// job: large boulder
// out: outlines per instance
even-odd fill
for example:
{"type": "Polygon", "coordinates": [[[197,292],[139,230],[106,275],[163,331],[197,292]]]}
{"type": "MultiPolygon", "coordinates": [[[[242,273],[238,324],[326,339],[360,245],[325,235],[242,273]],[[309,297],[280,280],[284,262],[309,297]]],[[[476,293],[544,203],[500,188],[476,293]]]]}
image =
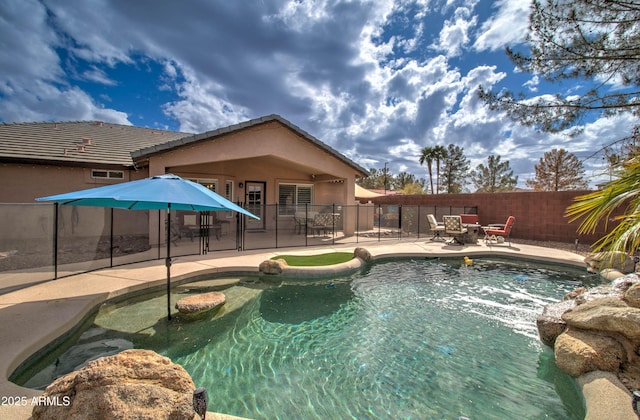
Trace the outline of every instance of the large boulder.
{"type": "Polygon", "coordinates": [[[635,263],[633,258],[626,254],[621,252],[599,252],[587,256],[584,261],[587,266],[587,270],[592,273],[599,273],[604,270],[608,269],[612,269],[625,274],[635,272],[635,263]]]}
{"type": "Polygon", "coordinates": [[[607,371],[615,373],[619,371],[620,367],[626,360],[626,353],[623,347],[618,341],[611,337],[604,335],[574,329],[570,329],[557,337],[554,348],[556,365],[564,372],[574,377],[577,377],[588,372],[598,370],[607,371]]]}
{"type": "Polygon", "coordinates": [[[588,290],[584,287],[578,287],[572,291],[566,294],[565,293],[564,300],[574,300],[579,297],[584,295],[587,291],[588,290]]]}
{"type": "Polygon", "coordinates": [[[562,317],[569,327],[573,327],[586,330],[593,330],[611,333],[620,334],[634,341],[640,341],[640,309],[630,306],[621,299],[614,297],[605,297],[607,298],[596,299],[570,309],[565,312],[562,317]]]}
{"type": "Polygon", "coordinates": [[[640,283],[634,283],[624,292],[624,296],[623,298],[625,302],[629,305],[636,308],[640,308],[640,283]]]}
{"type": "Polygon", "coordinates": [[[354,249],[354,255],[355,257],[360,259],[363,261],[368,263],[373,261],[373,257],[369,251],[365,248],[361,247],[358,247],[354,249]]]}
{"type": "Polygon", "coordinates": [[[126,350],[116,355],[105,357],[88,362],[86,366],[59,378],[46,388],[43,397],[43,401],[55,401],[57,404],[44,404],[35,406],[32,412],[33,419],[61,420],[90,419],[194,419],[193,398],[194,384],[188,373],[180,366],[152,351],[146,350],[126,350]]]}
{"type": "Polygon", "coordinates": [[[601,278],[604,280],[611,282],[619,278],[624,277],[625,274],[617,270],[609,268],[603,270],[599,273],[601,278]]]}
{"type": "Polygon", "coordinates": [[[545,306],[541,315],[537,317],[536,322],[540,339],[547,346],[553,347],[555,342],[556,338],[566,330],[566,322],[562,319],[562,315],[569,309],[575,306],[575,301],[571,300],[566,300],[561,302],[545,305],[545,306]]]}
{"type": "Polygon", "coordinates": [[[259,271],[265,274],[274,275],[281,274],[287,265],[285,260],[281,259],[274,260],[270,259],[271,260],[266,260],[259,264],[259,271]]]}
{"type": "Polygon", "coordinates": [[[220,292],[209,292],[207,293],[195,295],[179,299],[175,306],[180,313],[193,316],[218,309],[225,304],[226,300],[224,293],[220,292]]]}

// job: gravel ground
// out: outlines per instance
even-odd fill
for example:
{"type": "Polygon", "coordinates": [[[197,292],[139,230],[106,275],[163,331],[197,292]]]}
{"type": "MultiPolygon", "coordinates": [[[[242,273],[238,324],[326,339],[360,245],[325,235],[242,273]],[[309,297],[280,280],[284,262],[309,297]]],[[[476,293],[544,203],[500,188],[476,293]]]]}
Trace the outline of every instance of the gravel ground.
{"type": "Polygon", "coordinates": [[[591,246],[586,244],[578,244],[577,249],[575,244],[571,243],[567,243],[547,241],[539,241],[519,239],[516,239],[511,242],[518,244],[522,244],[538,246],[562,250],[576,253],[580,255],[586,256],[591,253],[591,246]]]}

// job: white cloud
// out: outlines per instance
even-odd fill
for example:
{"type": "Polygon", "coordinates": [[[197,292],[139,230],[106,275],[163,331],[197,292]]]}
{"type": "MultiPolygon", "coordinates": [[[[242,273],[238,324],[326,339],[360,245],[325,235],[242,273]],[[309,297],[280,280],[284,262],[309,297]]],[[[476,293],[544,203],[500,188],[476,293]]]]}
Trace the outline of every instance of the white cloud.
{"type": "Polygon", "coordinates": [[[86,80],[106,85],[113,86],[117,84],[117,82],[109,78],[103,70],[98,68],[92,65],[90,69],[82,73],[82,78],[86,80]]]}
{"type": "Polygon", "coordinates": [[[59,58],[54,48],[59,41],[55,32],[45,24],[47,18],[45,8],[36,0],[9,0],[4,2],[0,12],[0,37],[2,44],[0,51],[0,67],[3,76],[1,85],[5,95],[14,89],[20,90],[22,86],[28,86],[33,80],[45,80],[49,82],[63,82],[64,73],[59,64],[59,58]]]}
{"type": "Polygon", "coordinates": [[[474,44],[474,48],[479,51],[492,50],[490,51],[501,50],[507,45],[523,42],[528,29],[531,0],[497,0],[493,6],[498,10],[495,14],[481,25],[478,35],[474,44]]]}
{"type": "Polygon", "coordinates": [[[437,51],[445,51],[448,58],[460,55],[465,47],[469,42],[469,32],[477,23],[477,17],[471,15],[472,9],[465,7],[460,7],[456,9],[453,19],[446,20],[440,34],[438,42],[434,47],[437,51]]]}
{"type": "Polygon", "coordinates": [[[538,86],[540,81],[538,75],[534,75],[533,77],[523,84],[523,86],[529,89],[529,91],[533,92],[537,92],[538,90],[538,86]]]}
{"type": "Polygon", "coordinates": [[[200,132],[230,125],[249,118],[247,109],[236,105],[228,101],[225,97],[221,86],[210,83],[202,83],[189,72],[185,71],[186,81],[177,86],[181,100],[163,105],[163,110],[167,115],[180,121],[180,131],[189,132],[200,132]],[[207,130],[202,127],[209,127],[207,130]]]}
{"type": "Polygon", "coordinates": [[[394,157],[399,158],[403,158],[407,156],[414,156],[419,155],[421,148],[422,147],[411,139],[400,139],[398,144],[394,146],[389,149],[389,154],[394,157]]]}
{"type": "Polygon", "coordinates": [[[40,82],[35,82],[31,89],[17,89],[11,94],[12,101],[0,100],[0,114],[8,121],[52,121],[93,120],[108,121],[125,125],[130,125],[127,114],[116,110],[103,108],[84,92],[77,88],[59,89],[51,85],[40,82]]]}
{"type": "MultiPolygon", "coordinates": [[[[0,51],[0,66],[4,79],[0,86],[3,97],[0,97],[0,115],[4,121],[94,120],[105,120],[130,125],[126,113],[104,108],[93,98],[81,89],[69,85],[55,48],[61,46],[61,40],[58,34],[47,24],[48,18],[46,10],[40,2],[29,0],[6,0],[0,13],[0,37],[3,41],[3,47],[0,51]]],[[[100,70],[95,69],[94,73],[87,73],[94,81],[100,78],[100,70]]]]}
{"type": "MultiPolygon", "coordinates": [[[[477,87],[498,88],[509,85],[512,69],[501,68],[491,61],[507,43],[522,42],[527,24],[529,0],[497,0],[490,20],[479,22],[481,2],[448,1],[446,5],[429,1],[353,0],[349,2],[264,0],[247,7],[243,2],[212,2],[208,0],[191,0],[188,7],[179,2],[125,2],[57,0],[5,0],[0,15],[0,68],[5,79],[0,83],[0,119],[5,121],[99,119],[127,124],[134,118],[126,113],[117,90],[126,84],[116,77],[126,68],[153,79],[154,92],[136,91],[135,82],[127,85],[139,102],[132,113],[150,126],[171,126],[182,131],[202,132],[271,113],[280,114],[368,168],[388,160],[392,171],[406,170],[419,176],[425,172],[418,164],[419,150],[426,145],[456,143],[464,148],[472,162],[483,162],[489,153],[507,156],[519,173],[530,173],[540,153],[552,144],[569,145],[566,137],[545,135],[518,126],[501,113],[491,112],[477,96],[477,87]],[[154,102],[149,99],[159,93],[172,99],[154,102]],[[142,111],[147,100],[155,114],[142,111]],[[146,72],[149,62],[161,70],[146,72]]],[[[592,124],[571,146],[586,153],[595,135],[614,135],[592,124]]],[[[537,81],[535,77],[524,85],[534,89],[537,81]]]]}

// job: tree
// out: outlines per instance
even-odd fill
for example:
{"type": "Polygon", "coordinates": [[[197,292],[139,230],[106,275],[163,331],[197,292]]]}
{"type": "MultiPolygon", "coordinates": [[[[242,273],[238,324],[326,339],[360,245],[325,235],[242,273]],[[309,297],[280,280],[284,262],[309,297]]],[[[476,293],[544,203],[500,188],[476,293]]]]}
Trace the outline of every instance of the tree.
{"type": "Polygon", "coordinates": [[[440,145],[438,145],[433,147],[433,157],[436,162],[436,194],[439,194],[440,178],[440,166],[442,161],[446,158],[447,154],[447,149],[440,145]]]}
{"type": "Polygon", "coordinates": [[[380,172],[382,179],[382,187],[385,192],[385,195],[387,190],[394,190],[395,188],[395,179],[393,175],[391,173],[389,168],[388,168],[386,162],[385,165],[380,171],[380,172]]]}
{"type": "MultiPolygon", "coordinates": [[[[378,169],[372,168],[369,172],[369,177],[359,179],[357,183],[362,187],[368,189],[383,189],[385,185],[385,171],[382,169],[378,169]]],[[[387,178],[387,185],[389,185],[389,181],[387,178]]]]}
{"type": "Polygon", "coordinates": [[[432,168],[433,160],[435,155],[434,152],[434,148],[428,146],[421,149],[421,154],[419,160],[420,166],[426,163],[432,195],[434,193],[433,182],[433,175],[432,168]]]}
{"type": "Polygon", "coordinates": [[[412,183],[409,183],[405,184],[402,188],[398,190],[401,194],[406,195],[420,195],[425,193],[424,188],[423,186],[416,182],[412,183]]]}
{"type": "Polygon", "coordinates": [[[609,174],[609,181],[613,181],[613,173],[615,169],[621,162],[621,156],[609,147],[604,147],[604,155],[606,155],[602,158],[606,161],[609,174]]]}
{"type": "Polygon", "coordinates": [[[525,183],[536,191],[560,191],[569,190],[586,189],[588,185],[584,178],[584,170],[581,162],[576,156],[564,149],[553,149],[549,152],[546,152],[535,166],[535,178],[532,180],[527,180],[525,183]]]}
{"type": "Polygon", "coordinates": [[[492,109],[504,110],[512,119],[546,132],[558,132],[574,126],[587,114],[611,115],[624,112],[640,115],[640,68],[637,64],[640,58],[640,3],[623,0],[594,1],[590,0],[575,0],[571,2],[560,0],[534,0],[527,39],[530,45],[530,54],[524,54],[507,48],[510,59],[523,71],[538,75],[551,82],[561,82],[567,79],[584,79],[596,82],[594,87],[580,95],[573,91],[564,95],[542,95],[532,99],[526,99],[523,94],[515,95],[510,91],[488,92],[480,87],[479,93],[492,109]]]}
{"type": "Polygon", "coordinates": [[[471,178],[475,185],[478,192],[493,192],[512,191],[517,184],[518,177],[513,177],[513,170],[510,169],[509,161],[501,162],[500,156],[490,155],[487,160],[487,165],[479,164],[471,174],[471,178]]]}
{"type": "Polygon", "coordinates": [[[402,190],[406,185],[417,183],[415,175],[407,173],[406,171],[401,171],[395,178],[396,187],[398,190],[402,190]]]}
{"type": "MultiPolygon", "coordinates": [[[[525,100],[524,95],[515,96],[510,92],[491,93],[480,89],[479,93],[492,109],[502,110],[515,120],[543,131],[561,131],[573,126],[588,114],[612,115],[616,113],[629,112],[636,116],[640,115],[640,97],[638,93],[640,82],[640,68],[637,64],[640,57],[640,5],[637,1],[615,0],[602,1],[584,0],[565,1],[537,0],[533,2],[528,39],[531,46],[530,54],[526,55],[507,50],[510,57],[522,70],[538,75],[552,82],[561,82],[566,79],[579,78],[597,82],[594,88],[584,92],[540,96],[531,100],[525,100]]],[[[611,180],[601,189],[577,198],[575,203],[567,209],[567,215],[574,221],[584,218],[578,231],[582,233],[593,232],[602,219],[606,223],[616,207],[625,206],[624,215],[618,219],[620,223],[597,243],[596,250],[606,249],[632,252],[640,247],[640,192],[637,187],[640,180],[640,165],[637,152],[608,161],[613,168],[611,180]]]]}
{"type": "Polygon", "coordinates": [[[468,176],[470,164],[468,159],[464,155],[463,148],[452,144],[449,144],[445,158],[443,160],[443,166],[442,170],[443,174],[443,187],[446,189],[447,193],[460,193],[464,190],[462,186],[468,176]]]}
{"type": "Polygon", "coordinates": [[[367,189],[371,189],[376,188],[377,170],[373,168],[369,170],[369,174],[367,177],[358,179],[356,183],[360,186],[367,189]]]}
{"type": "Polygon", "coordinates": [[[616,252],[622,252],[633,255],[640,247],[640,189],[636,186],[640,185],[640,154],[635,154],[616,167],[615,178],[601,189],[575,198],[575,203],[568,207],[566,214],[572,222],[582,219],[577,233],[594,233],[598,225],[602,220],[608,226],[614,210],[620,207],[625,208],[621,215],[613,218],[618,224],[611,229],[607,229],[608,233],[593,245],[594,253],[603,250],[610,253],[612,260],[616,252]]]}
{"type": "Polygon", "coordinates": [[[356,181],[357,184],[362,187],[368,189],[379,189],[396,190],[400,188],[403,183],[409,183],[418,182],[424,184],[424,178],[416,181],[414,175],[403,172],[396,177],[392,174],[388,168],[377,169],[373,168],[369,170],[369,176],[365,178],[361,178],[356,181]]]}

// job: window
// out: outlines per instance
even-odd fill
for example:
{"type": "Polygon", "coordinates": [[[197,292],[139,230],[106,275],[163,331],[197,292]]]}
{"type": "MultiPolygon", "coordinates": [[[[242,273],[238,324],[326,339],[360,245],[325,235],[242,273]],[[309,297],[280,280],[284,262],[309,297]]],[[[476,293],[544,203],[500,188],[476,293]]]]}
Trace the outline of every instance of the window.
{"type": "MultiPolygon", "coordinates": [[[[225,184],[225,198],[233,202],[233,181],[226,181],[225,184]]],[[[226,218],[231,218],[235,215],[234,214],[233,212],[226,212],[225,215],[226,218]]]]}
{"type": "Polygon", "coordinates": [[[98,170],[92,169],[91,172],[91,177],[97,179],[124,179],[124,171],[102,170],[98,170]]]}
{"type": "Polygon", "coordinates": [[[308,204],[312,204],[313,190],[313,185],[297,184],[279,184],[278,194],[279,210],[279,215],[284,216],[286,215],[293,216],[297,210],[297,206],[303,206],[308,204]]]}
{"type": "Polygon", "coordinates": [[[225,198],[231,201],[233,201],[233,181],[226,181],[225,188],[225,198]]]}
{"type": "Polygon", "coordinates": [[[189,180],[200,184],[204,186],[214,192],[217,192],[217,185],[218,181],[215,179],[189,179],[189,180]]]}

